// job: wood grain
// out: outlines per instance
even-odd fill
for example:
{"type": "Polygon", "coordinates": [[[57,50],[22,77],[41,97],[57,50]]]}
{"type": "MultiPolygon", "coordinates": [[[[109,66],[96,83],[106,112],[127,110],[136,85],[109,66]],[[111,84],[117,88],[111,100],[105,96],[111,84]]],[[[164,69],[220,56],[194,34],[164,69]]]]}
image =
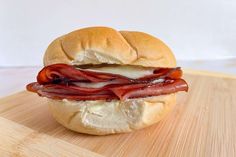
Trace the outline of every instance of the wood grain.
{"type": "MultiPolygon", "coordinates": [[[[40,145],[43,144],[50,145],[52,140],[59,140],[71,145],[73,147],[78,147],[82,149],[87,149],[93,152],[106,156],[161,156],[198,157],[223,157],[221,156],[230,157],[236,156],[236,78],[218,74],[210,74],[198,72],[190,72],[183,77],[189,82],[190,90],[188,93],[182,93],[178,94],[178,103],[171,113],[167,117],[157,124],[142,130],[131,133],[105,136],[95,136],[79,134],[66,129],[57,123],[52,117],[44,100],[36,95],[25,91],[4,98],[0,100],[0,122],[1,129],[7,127],[5,131],[0,131],[0,152],[4,151],[11,152],[8,143],[16,143],[23,138],[17,136],[11,139],[12,134],[11,130],[16,124],[20,131],[14,131],[14,135],[18,134],[23,137],[35,131],[43,142],[39,142],[37,137],[34,141],[40,145]],[[6,137],[3,142],[2,137],[6,137]],[[8,146],[3,146],[4,142],[8,146]]],[[[29,150],[29,145],[23,145],[22,148],[29,150]]],[[[32,152],[36,147],[30,147],[32,152]]],[[[72,153],[77,149],[71,148],[72,153]]],[[[42,152],[45,147],[40,147],[42,152]]],[[[70,150],[69,146],[64,148],[70,150]]]]}
{"type": "Polygon", "coordinates": [[[1,125],[0,134],[0,152],[1,156],[25,157],[51,157],[55,156],[86,157],[101,157],[101,155],[92,152],[80,147],[74,145],[56,138],[51,137],[47,135],[43,134],[11,121],[4,118],[0,118],[0,127],[1,125]]]}

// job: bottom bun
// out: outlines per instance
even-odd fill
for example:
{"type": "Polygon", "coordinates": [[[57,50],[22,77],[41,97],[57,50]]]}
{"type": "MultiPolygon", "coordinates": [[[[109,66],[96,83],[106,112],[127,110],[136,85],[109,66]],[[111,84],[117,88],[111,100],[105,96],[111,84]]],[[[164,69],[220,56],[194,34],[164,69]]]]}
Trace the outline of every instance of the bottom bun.
{"type": "Polygon", "coordinates": [[[124,101],[114,100],[109,102],[101,100],[93,101],[72,101],[64,99],[65,100],[58,100],[48,99],[48,103],[53,116],[58,122],[67,128],[78,132],[83,133],[97,135],[101,135],[119,133],[129,132],[134,130],[143,128],[153,124],[161,120],[173,107],[176,102],[176,94],[170,94],[168,95],[164,95],[144,98],[130,99],[124,101]]]}

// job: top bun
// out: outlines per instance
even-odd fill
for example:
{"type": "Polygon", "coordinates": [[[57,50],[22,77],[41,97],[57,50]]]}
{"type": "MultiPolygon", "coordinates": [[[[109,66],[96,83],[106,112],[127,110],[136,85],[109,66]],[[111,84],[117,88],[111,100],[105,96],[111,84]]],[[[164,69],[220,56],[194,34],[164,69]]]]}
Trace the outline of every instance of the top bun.
{"type": "Polygon", "coordinates": [[[111,28],[105,27],[90,27],[88,28],[80,29],[60,37],[54,40],[48,47],[44,56],[44,65],[48,65],[58,63],[64,63],[73,65],[94,64],[100,64],[104,63],[109,64],[132,65],[139,65],[147,67],[176,67],[176,61],[174,56],[170,49],[160,40],[148,34],[142,32],[128,31],[117,31],[111,28]]]}

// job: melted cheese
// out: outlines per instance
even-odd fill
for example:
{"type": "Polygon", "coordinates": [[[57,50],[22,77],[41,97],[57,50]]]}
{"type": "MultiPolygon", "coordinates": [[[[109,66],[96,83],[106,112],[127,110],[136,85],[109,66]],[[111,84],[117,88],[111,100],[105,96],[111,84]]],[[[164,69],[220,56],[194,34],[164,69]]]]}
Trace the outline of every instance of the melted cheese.
{"type": "MultiPolygon", "coordinates": [[[[115,66],[99,67],[91,67],[85,70],[87,70],[99,72],[103,72],[108,73],[117,74],[131,78],[135,79],[138,78],[148,75],[153,74],[154,68],[149,68],[137,66],[121,66],[113,65],[115,66]]],[[[114,81],[110,81],[110,82],[90,83],[73,83],[76,84],[78,86],[82,87],[95,88],[99,88],[109,84],[113,84],[117,82],[114,81]]],[[[163,79],[156,79],[158,80],[154,80],[153,83],[163,82],[163,79]]]]}
{"type": "Polygon", "coordinates": [[[99,88],[109,84],[113,84],[117,82],[114,81],[110,81],[108,82],[91,83],[82,83],[78,82],[74,83],[76,85],[81,87],[94,88],[99,88]]]}
{"type": "Polygon", "coordinates": [[[115,66],[99,67],[99,68],[97,67],[86,69],[87,70],[95,71],[100,72],[104,72],[109,73],[122,75],[127,77],[137,79],[135,78],[144,77],[142,76],[153,74],[153,72],[154,68],[149,68],[137,66],[117,66],[113,65],[115,66]]]}

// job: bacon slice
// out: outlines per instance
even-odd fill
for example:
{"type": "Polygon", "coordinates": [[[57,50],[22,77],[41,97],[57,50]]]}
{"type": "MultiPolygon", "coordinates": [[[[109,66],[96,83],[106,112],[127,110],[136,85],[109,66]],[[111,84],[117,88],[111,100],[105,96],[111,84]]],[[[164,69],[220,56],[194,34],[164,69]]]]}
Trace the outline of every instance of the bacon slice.
{"type": "Polygon", "coordinates": [[[153,74],[142,77],[137,79],[133,79],[120,75],[101,72],[97,72],[81,69],[77,69],[71,65],[61,64],[55,64],[43,68],[39,73],[37,77],[37,82],[32,83],[27,85],[27,90],[33,92],[37,93],[41,96],[56,99],[83,100],[107,100],[118,99],[122,100],[136,98],[152,96],[156,96],[166,94],[174,93],[180,91],[187,91],[188,87],[187,83],[181,78],[182,74],[182,70],[179,68],[158,68],[154,70],[153,74]],[[112,81],[117,83],[109,84],[99,88],[95,88],[83,87],[77,85],[76,82],[88,82],[86,83],[108,82],[112,81]],[[154,82],[158,79],[165,80],[162,82],[154,82]]]}

